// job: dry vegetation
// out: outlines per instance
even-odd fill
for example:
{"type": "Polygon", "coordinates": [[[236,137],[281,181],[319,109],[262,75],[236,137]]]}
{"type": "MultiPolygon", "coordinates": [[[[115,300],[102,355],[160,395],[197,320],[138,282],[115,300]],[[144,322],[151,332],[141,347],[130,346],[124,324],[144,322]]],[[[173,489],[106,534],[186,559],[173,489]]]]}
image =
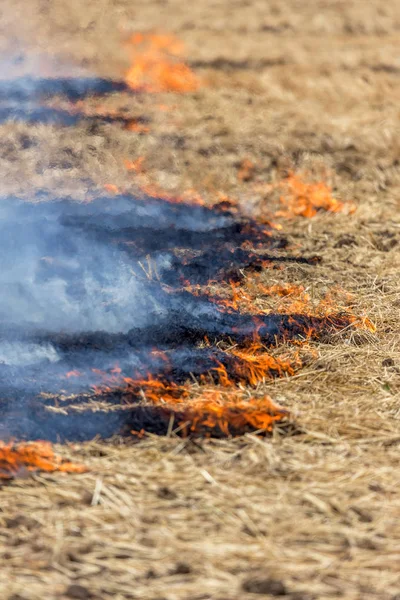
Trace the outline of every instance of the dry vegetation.
{"type": "Polygon", "coordinates": [[[119,39],[130,32],[168,29],[185,42],[189,63],[205,83],[198,91],[184,95],[164,94],[129,97],[119,94],[107,101],[114,110],[128,104],[129,115],[151,117],[150,133],[141,135],[110,124],[93,127],[83,122],[72,128],[14,123],[1,124],[0,158],[3,192],[29,197],[32,188],[82,198],[88,189],[110,183],[134,192],[135,176],[123,163],[144,156],[148,177],[173,193],[193,187],[211,198],[218,191],[240,198],[249,211],[254,203],[270,211],[276,196],[262,192],[263,184],[278,180],[291,169],[331,184],[337,197],[357,203],[356,214],[319,214],[313,219],[285,219],[282,223],[294,246],[306,254],[321,254],[324,262],[316,268],[298,265],[263,273],[264,284],[295,282],[308,288],[316,299],[336,285],[356,296],[358,314],[369,316],[378,327],[375,334],[362,331],[337,337],[332,345],[316,344],[314,360],[294,377],[264,384],[265,391],[294,413],[304,433],[290,437],[278,433],[266,440],[253,435],[219,441],[148,437],[135,444],[115,440],[56,448],[61,454],[92,469],[83,475],[42,474],[0,488],[0,598],[7,600],[77,599],[228,600],[286,595],[290,599],[394,600],[400,597],[399,402],[400,389],[399,310],[400,223],[399,216],[400,176],[398,122],[400,5],[395,0],[370,2],[220,1],[203,0],[190,7],[182,0],[150,0],[142,3],[125,0],[75,1],[6,0],[0,8],[1,55],[21,52],[20,72],[48,54],[72,74],[79,67],[90,73],[119,77],[128,64],[119,39]],[[246,180],[237,177],[243,158],[255,163],[255,173],[246,180]]]}

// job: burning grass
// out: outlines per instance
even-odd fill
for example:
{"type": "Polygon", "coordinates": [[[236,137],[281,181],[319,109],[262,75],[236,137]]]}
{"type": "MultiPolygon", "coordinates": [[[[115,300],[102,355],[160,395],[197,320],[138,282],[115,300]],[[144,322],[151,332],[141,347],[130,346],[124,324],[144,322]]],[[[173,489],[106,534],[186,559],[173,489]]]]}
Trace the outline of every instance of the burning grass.
{"type": "Polygon", "coordinates": [[[257,342],[246,348],[235,347],[230,351],[231,355],[238,359],[237,365],[235,371],[235,375],[240,384],[255,386],[266,379],[272,379],[276,377],[291,376],[302,366],[302,362],[298,353],[296,352],[291,356],[274,356],[266,351],[259,342],[257,342]]]}
{"type": "MultiPolygon", "coordinates": [[[[286,219],[292,219],[297,217],[314,218],[319,212],[338,213],[343,212],[350,215],[356,211],[356,205],[351,201],[340,201],[333,196],[331,187],[323,181],[317,182],[306,182],[302,176],[293,172],[277,183],[267,184],[256,181],[256,165],[248,159],[244,159],[241,163],[238,172],[238,178],[241,183],[252,182],[251,189],[255,192],[266,192],[269,199],[269,193],[279,191],[279,201],[282,207],[274,212],[272,212],[272,203],[268,210],[269,214],[265,215],[265,205],[256,212],[258,222],[263,222],[277,229],[283,229],[282,223],[273,223],[272,219],[278,217],[286,219]]],[[[141,156],[135,160],[124,160],[125,167],[135,175],[135,182],[142,191],[151,195],[158,195],[172,202],[182,202],[189,201],[200,204],[210,204],[216,201],[221,207],[226,206],[227,210],[235,210],[239,212],[246,208],[245,203],[220,191],[215,191],[214,198],[205,200],[199,192],[193,189],[188,189],[182,194],[174,195],[167,192],[155,183],[149,181],[149,176],[145,168],[145,157],[141,156]]]]}
{"type": "Polygon", "coordinates": [[[336,199],[332,194],[332,190],[325,182],[311,183],[306,183],[296,173],[290,173],[288,177],[278,185],[282,188],[283,192],[280,198],[282,209],[276,212],[276,216],[288,218],[293,218],[299,216],[310,218],[314,217],[319,211],[334,212],[332,213],[345,212],[351,215],[356,209],[355,204],[348,202],[342,202],[336,199]]]}
{"type": "Polygon", "coordinates": [[[86,467],[82,465],[66,461],[55,454],[50,443],[45,441],[40,442],[18,443],[11,442],[6,444],[0,441],[0,480],[9,480],[30,473],[37,471],[52,472],[75,473],[83,473],[87,471],[86,467]]]}
{"type": "Polygon", "coordinates": [[[290,171],[288,176],[276,182],[266,183],[256,176],[257,171],[256,166],[250,160],[244,159],[238,171],[238,178],[241,183],[250,182],[250,188],[254,194],[260,194],[264,199],[258,209],[260,216],[267,210],[271,213],[270,217],[280,217],[284,219],[293,219],[298,217],[313,218],[320,212],[353,214],[356,210],[356,205],[350,201],[341,201],[333,196],[331,187],[324,181],[312,182],[306,180],[308,176],[290,171]],[[281,207],[272,213],[272,206],[278,193],[278,199],[281,207]],[[265,199],[270,203],[267,207],[265,199]]]}
{"type": "MultiPolygon", "coordinates": [[[[147,425],[142,426],[141,411],[147,408],[158,421],[157,429],[149,428],[151,432],[166,433],[171,429],[171,422],[175,423],[174,429],[182,434],[204,435],[208,436],[241,435],[253,429],[266,434],[270,433],[276,422],[291,423],[290,411],[276,405],[268,395],[258,396],[257,387],[269,380],[290,377],[318,356],[316,349],[308,345],[308,340],[315,340],[355,324],[349,317],[333,315],[322,321],[301,317],[286,316],[287,326],[280,333],[282,343],[288,335],[288,347],[285,353],[280,355],[264,346],[260,338],[249,345],[235,345],[217,351],[206,339],[205,346],[196,350],[197,358],[193,364],[197,364],[199,369],[195,382],[188,383],[186,378],[180,376],[180,352],[167,352],[153,351],[161,360],[163,367],[156,376],[126,378],[119,367],[114,367],[109,373],[99,372],[103,383],[94,387],[98,401],[108,403],[112,397],[118,397],[124,407],[137,413],[133,420],[134,430],[146,431],[147,425]],[[291,328],[296,332],[296,338],[291,338],[291,328]],[[249,388],[253,388],[253,393],[249,393],[249,388]]],[[[255,319],[253,336],[258,337],[257,328],[263,325],[255,319]]],[[[357,326],[367,328],[361,321],[357,326]]],[[[195,368],[189,367],[192,373],[195,368]]]]}
{"type": "Polygon", "coordinates": [[[126,82],[132,90],[154,93],[161,92],[175,92],[182,93],[196,91],[200,84],[199,80],[187,65],[180,60],[184,47],[181,41],[171,35],[150,33],[135,33],[126,44],[132,58],[132,64],[126,75],[126,82]]]}
{"type": "MultiPolygon", "coordinates": [[[[68,229],[68,244],[95,244],[106,265],[98,276],[102,283],[95,301],[112,313],[119,300],[113,296],[107,268],[118,270],[115,254],[142,286],[143,297],[150,297],[155,306],[146,305],[152,324],[112,335],[109,331],[67,336],[47,335],[45,347],[57,357],[56,366],[49,368],[45,392],[53,393],[54,381],[62,381],[67,397],[79,397],[91,390],[97,399],[107,403],[113,396],[129,406],[151,406],[158,419],[176,419],[182,432],[212,435],[240,435],[252,428],[269,433],[274,423],[288,418],[289,412],[274,405],[269,396],[243,395],[245,385],[255,389],[262,381],[293,376],[304,364],[297,347],[310,340],[329,339],[331,334],[352,326],[374,329],[369,319],[361,319],[352,311],[352,300],[343,293],[331,292],[316,300],[312,291],[299,284],[266,284],[260,282],[259,272],[267,268],[283,268],[285,263],[318,264],[318,257],[298,257],[273,253],[286,249],[287,239],[275,236],[278,228],[261,216],[252,219],[245,216],[238,201],[219,193],[211,203],[195,190],[189,189],[181,194],[171,194],[149,180],[143,155],[135,160],[125,161],[125,168],[134,175],[140,197],[132,196],[115,184],[109,182],[103,186],[113,197],[94,199],[92,205],[75,208],[67,201],[58,216],[61,238],[68,229]],[[280,344],[289,344],[295,349],[290,355],[280,356],[271,350],[280,344]],[[195,379],[195,386],[187,383],[189,378],[195,379]],[[209,390],[210,380],[217,386],[209,390]],[[149,352],[150,343],[157,349],[149,352]]],[[[183,44],[173,36],[141,33],[133,35],[127,43],[133,62],[121,91],[154,93],[195,91],[201,83],[181,59],[183,44]]],[[[48,97],[49,89],[64,95],[69,116],[123,124],[124,128],[141,133],[147,132],[147,120],[127,116],[125,112],[109,108],[104,96],[119,87],[108,81],[73,82],[61,80],[57,83],[39,85],[38,98],[48,97]],[[87,104],[88,89],[92,101],[87,104]]],[[[269,187],[284,192],[280,199],[283,208],[275,214],[283,218],[312,217],[319,211],[353,213],[353,205],[336,200],[326,183],[307,183],[291,172],[286,179],[269,187]]],[[[57,260],[40,258],[40,275],[46,283],[56,278],[66,278],[66,287],[75,302],[87,287],[79,281],[81,265],[72,269],[68,252],[57,260]]],[[[239,165],[238,180],[257,187],[255,164],[247,158],[239,165]]],[[[28,380],[36,375],[30,366],[28,380]]],[[[54,214],[43,216],[54,223],[54,214]]],[[[61,114],[56,102],[52,109],[61,114]]],[[[87,270],[96,269],[91,262],[87,270]]]]}
{"type": "MultiPolygon", "coordinates": [[[[37,382],[37,365],[29,363],[23,372],[29,422],[36,422],[39,413],[45,435],[84,438],[92,433],[95,419],[89,414],[92,425],[87,429],[83,410],[90,408],[90,390],[104,408],[122,403],[113,425],[98,415],[99,434],[104,436],[132,429],[166,434],[171,417],[177,422],[181,432],[205,435],[240,435],[252,428],[269,433],[274,423],[290,417],[287,410],[275,408],[270,397],[242,396],[245,385],[255,389],[261,382],[293,376],[304,364],[297,349],[311,339],[329,341],[332,335],[352,326],[374,329],[370,321],[360,320],[352,310],[352,299],[344,294],[325,294],[317,303],[312,292],[297,284],[261,284],[259,270],[285,260],[317,266],[317,262],[303,257],[264,255],[266,249],[285,250],[286,240],[276,237],[276,230],[218,204],[212,207],[180,197],[174,199],[162,196],[133,197],[110,187],[115,196],[94,199],[91,203],[77,205],[67,200],[60,204],[11,205],[7,228],[23,236],[24,226],[40,240],[39,269],[41,286],[65,279],[67,294],[86,305],[88,289],[95,289],[96,319],[117,324],[117,331],[91,331],[92,321],[88,321],[89,331],[74,333],[41,332],[28,321],[18,340],[10,339],[3,348],[6,363],[1,366],[5,380],[18,379],[14,356],[24,348],[24,354],[34,352],[38,362],[49,359],[37,382]],[[81,248],[79,268],[71,269],[70,248],[81,248]],[[293,346],[293,352],[280,355],[274,350],[282,344],[293,346]],[[91,257],[94,246],[103,266],[100,272],[91,257]],[[128,282],[134,296],[121,294],[120,276],[125,286],[128,282]],[[143,324],[135,326],[136,314],[146,314],[143,324]],[[80,284],[80,279],[86,280],[88,270],[91,274],[90,286],[80,284]],[[65,419],[73,419],[77,426],[65,428],[65,419]],[[50,218],[52,229],[40,229],[50,218]],[[67,404],[56,391],[61,389],[68,399],[67,404]],[[56,410],[50,420],[43,410],[56,410]],[[56,411],[68,409],[63,418],[56,411]],[[43,391],[49,393],[43,407],[43,391]],[[235,273],[228,286],[223,282],[235,273]],[[197,383],[194,387],[186,382],[191,379],[197,383]],[[121,318],[127,330],[121,331],[121,318]],[[55,407],[48,402],[55,397],[55,407]],[[121,296],[125,303],[121,312],[121,296]],[[211,381],[215,390],[208,390],[211,381]]],[[[141,172],[143,162],[135,162],[132,169],[141,172]]]]}
{"type": "MultiPolygon", "coordinates": [[[[163,419],[169,430],[179,431],[183,435],[193,434],[217,437],[235,435],[242,435],[246,432],[257,430],[261,433],[270,433],[275,423],[286,421],[290,416],[288,411],[274,403],[269,396],[258,396],[250,395],[239,388],[228,377],[226,370],[222,366],[216,369],[220,383],[219,387],[211,386],[204,380],[202,384],[178,384],[149,377],[143,380],[124,379],[124,385],[120,390],[122,401],[127,404],[136,403],[139,396],[143,402],[153,407],[158,407],[158,415],[163,419]]],[[[113,388],[103,388],[98,388],[98,393],[102,395],[112,392],[113,388]]]]}
{"type": "MultiPolygon", "coordinates": [[[[289,412],[276,404],[267,396],[257,398],[250,396],[244,397],[244,393],[239,390],[230,391],[222,390],[204,391],[202,395],[192,402],[184,407],[182,411],[178,411],[179,424],[184,434],[189,433],[219,436],[242,435],[247,432],[254,431],[270,434],[275,424],[284,422],[289,416],[289,412]]],[[[176,415],[172,412],[175,420],[176,415]]]]}
{"type": "Polygon", "coordinates": [[[269,314],[274,313],[307,315],[317,317],[327,317],[340,314],[346,316],[352,324],[364,327],[370,331],[375,333],[375,326],[368,317],[362,317],[354,312],[357,302],[355,296],[338,287],[331,289],[318,297],[314,288],[306,289],[303,285],[291,283],[275,284],[269,286],[261,283],[259,274],[253,273],[250,277],[246,277],[241,281],[231,281],[222,288],[221,294],[228,298],[217,298],[216,302],[223,306],[249,314],[269,314]]]}
{"type": "MultiPolygon", "coordinates": [[[[118,124],[124,129],[140,134],[149,133],[150,129],[148,119],[130,115],[130,104],[126,99],[132,96],[132,92],[155,93],[167,92],[182,93],[196,91],[200,85],[200,80],[180,58],[184,48],[182,43],[172,35],[149,33],[136,33],[126,43],[132,62],[123,82],[99,78],[35,78],[25,77],[0,81],[0,122],[12,120],[38,124],[50,124],[72,126],[79,122],[118,124]],[[123,92],[127,95],[124,106],[117,110],[111,100],[116,92],[123,92]]],[[[159,110],[164,111],[170,109],[161,104],[159,110]]]]}

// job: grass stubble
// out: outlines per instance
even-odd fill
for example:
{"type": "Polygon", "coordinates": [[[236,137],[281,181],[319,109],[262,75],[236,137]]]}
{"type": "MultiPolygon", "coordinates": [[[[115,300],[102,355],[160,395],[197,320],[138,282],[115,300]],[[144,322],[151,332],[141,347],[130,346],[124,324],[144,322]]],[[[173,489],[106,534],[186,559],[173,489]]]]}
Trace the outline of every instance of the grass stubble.
{"type": "MultiPolygon", "coordinates": [[[[356,202],[356,214],[319,214],[313,219],[285,220],[285,233],[303,253],[320,254],[324,261],[316,268],[297,264],[261,274],[265,284],[301,283],[318,298],[336,285],[355,295],[358,314],[367,315],[376,324],[376,332],[345,332],[330,344],[314,343],[314,360],[294,376],[261,383],[259,387],[294,413],[303,433],[289,437],[277,428],[270,440],[250,433],[240,438],[215,440],[183,439],[171,431],[169,437],[145,436],[138,444],[114,439],[56,447],[57,452],[90,468],[84,475],[36,474],[0,488],[0,591],[5,600],[38,600],[44,598],[228,600],[285,595],[290,598],[395,600],[400,592],[399,408],[400,368],[398,311],[400,304],[398,273],[400,259],[398,201],[400,189],[399,146],[397,131],[398,66],[395,61],[400,10],[397,3],[323,3],[316,0],[305,5],[289,0],[267,6],[254,2],[229,6],[202,1],[187,14],[183,2],[161,3],[152,0],[140,6],[126,1],[54,2],[43,8],[37,0],[13,2],[0,20],[2,51],[10,50],[10,30],[24,40],[24,55],[48,52],[102,75],[119,76],[125,59],[119,44],[122,30],[164,30],[167,15],[169,29],[186,42],[187,54],[206,84],[190,95],[139,96],[129,100],[129,111],[151,117],[151,131],[142,136],[111,125],[90,126],[82,122],[72,128],[14,123],[0,124],[2,144],[0,156],[3,192],[28,197],[32,188],[83,199],[86,189],[110,183],[135,192],[135,180],[123,161],[145,155],[149,177],[173,193],[194,187],[212,195],[217,190],[269,208],[274,198],[237,179],[238,166],[245,157],[254,162],[259,181],[272,182],[291,169],[330,182],[337,197],[356,202]],[[18,17],[29,3],[31,22],[18,17]],[[173,107],[168,113],[158,110],[160,103],[173,107]]],[[[108,100],[117,109],[128,102],[118,94],[108,100]]]]}

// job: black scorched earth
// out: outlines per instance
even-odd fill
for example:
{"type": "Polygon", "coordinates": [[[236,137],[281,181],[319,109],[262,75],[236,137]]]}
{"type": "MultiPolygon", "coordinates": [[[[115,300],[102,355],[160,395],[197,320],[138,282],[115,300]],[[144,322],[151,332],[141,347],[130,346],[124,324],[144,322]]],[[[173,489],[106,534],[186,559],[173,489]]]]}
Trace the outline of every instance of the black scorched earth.
{"type": "MultiPolygon", "coordinates": [[[[166,431],[172,412],[179,413],[179,423],[192,408],[185,384],[190,377],[203,382],[208,377],[221,384],[221,370],[232,386],[243,378],[240,353],[230,353],[221,342],[245,348],[257,338],[263,350],[279,341],[322,335],[349,325],[346,316],[327,317],[275,314],[247,315],[221,305],[207,295],[195,295],[182,289],[183,283],[196,284],[241,278],[242,269],[254,269],[288,260],[315,263],[315,259],[277,255],[273,250],[285,248],[285,240],[276,236],[264,225],[239,217],[224,206],[208,207],[169,202],[155,197],[138,198],[121,195],[79,203],[66,199],[55,202],[26,203],[13,199],[2,200],[0,230],[2,255],[6,258],[0,278],[2,290],[0,359],[2,410],[2,428],[8,436],[33,439],[84,439],[142,428],[161,433],[166,431]],[[49,410],[49,406],[64,406],[64,411],[49,410]],[[152,387],[152,394],[142,393],[146,386],[152,387]],[[93,397],[100,406],[92,407],[93,397]],[[152,273],[143,269],[144,261],[152,273]],[[73,401],[74,410],[67,411],[73,401]]],[[[282,367],[271,360],[263,375],[282,375],[282,367]]],[[[285,411],[276,408],[276,414],[282,417],[285,411]]],[[[199,407],[198,398],[193,405],[199,407]]]]}

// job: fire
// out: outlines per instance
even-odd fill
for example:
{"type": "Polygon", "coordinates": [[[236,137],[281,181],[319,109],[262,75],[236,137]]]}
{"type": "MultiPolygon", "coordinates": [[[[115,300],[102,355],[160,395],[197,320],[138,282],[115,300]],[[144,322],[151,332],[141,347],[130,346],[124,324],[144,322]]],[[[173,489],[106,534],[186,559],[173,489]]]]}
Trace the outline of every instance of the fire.
{"type": "Polygon", "coordinates": [[[142,133],[146,133],[150,132],[150,127],[147,125],[145,125],[134,120],[130,120],[128,124],[125,126],[126,130],[142,134],[142,133]]]}
{"type": "Polygon", "coordinates": [[[268,395],[260,398],[250,397],[244,398],[242,391],[236,390],[227,392],[223,390],[207,390],[192,403],[185,406],[184,410],[179,414],[179,423],[184,426],[184,430],[194,433],[206,433],[207,431],[220,432],[224,435],[242,434],[247,431],[258,430],[266,432],[271,432],[275,424],[284,420],[289,416],[288,411],[274,403],[268,395]]]}
{"type": "Polygon", "coordinates": [[[244,392],[231,382],[227,386],[215,389],[208,389],[203,386],[198,386],[191,389],[189,385],[180,385],[153,379],[149,376],[147,380],[139,380],[125,379],[127,400],[132,393],[136,398],[139,391],[146,402],[160,407],[166,416],[173,416],[179,425],[183,426],[186,432],[203,433],[218,430],[225,435],[236,434],[242,434],[247,431],[256,430],[271,431],[274,423],[281,421],[289,416],[288,411],[277,405],[267,396],[261,398],[245,397],[244,392]]]}
{"type": "Polygon", "coordinates": [[[108,184],[108,183],[103,186],[105,190],[115,195],[120,193],[120,189],[114,184],[108,184]]]}
{"type": "Polygon", "coordinates": [[[143,399],[156,405],[169,403],[172,404],[185,401],[189,397],[190,391],[188,386],[183,385],[179,385],[173,382],[166,382],[153,378],[149,375],[147,379],[140,380],[136,380],[129,378],[124,378],[124,383],[126,387],[125,392],[126,397],[142,395],[143,399]]]}
{"type": "MultiPolygon", "coordinates": [[[[173,366],[162,349],[153,349],[151,353],[165,362],[162,373],[155,376],[150,373],[146,376],[125,377],[120,368],[116,367],[107,373],[91,369],[101,378],[101,384],[92,388],[99,395],[117,392],[123,403],[129,406],[142,405],[156,408],[159,415],[165,419],[173,418],[186,433],[238,435],[253,430],[271,431],[274,424],[288,417],[287,411],[275,405],[269,397],[246,396],[242,386],[250,385],[254,388],[261,382],[275,378],[293,376],[304,364],[299,352],[299,346],[308,348],[307,342],[320,338],[328,331],[337,331],[352,325],[374,330],[371,322],[356,315],[354,311],[354,298],[342,290],[336,289],[317,295],[313,288],[291,282],[263,284],[259,273],[249,273],[239,281],[233,280],[226,284],[210,280],[206,285],[193,285],[189,280],[183,281],[183,290],[196,296],[206,298],[228,313],[245,313],[253,315],[254,326],[247,342],[241,341],[239,345],[219,351],[214,367],[209,367],[209,372],[199,376],[195,383],[179,382],[172,380],[173,366]],[[286,316],[276,334],[276,341],[292,343],[293,349],[280,356],[268,351],[261,341],[259,331],[264,325],[262,316],[272,314],[286,316]]],[[[194,190],[188,190],[182,194],[175,196],[148,182],[144,156],[124,162],[126,169],[135,175],[138,186],[147,194],[161,199],[167,202],[205,205],[206,201],[194,190]]],[[[302,184],[303,195],[313,197],[314,189],[311,184],[302,184]]],[[[170,288],[167,293],[180,293],[182,289],[170,288]]],[[[118,192],[118,188],[108,185],[109,191],[118,192]]],[[[313,199],[315,211],[317,202],[313,199]]],[[[260,254],[260,264],[264,264],[260,254]]],[[[208,347],[212,350],[212,345],[208,342],[208,347]]]]}
{"type": "Polygon", "coordinates": [[[68,372],[67,372],[65,376],[68,379],[76,377],[80,377],[83,375],[80,371],[76,370],[72,370],[68,372]]]}
{"type": "MultiPolygon", "coordinates": [[[[199,215],[217,207],[209,229],[188,230],[179,222],[180,212],[176,206],[167,210],[187,237],[196,240],[186,243],[179,236],[166,246],[177,261],[177,277],[165,282],[152,265],[152,253],[146,255],[148,270],[137,260],[149,279],[154,278],[167,293],[179,293],[185,300],[189,292],[208,308],[196,316],[197,303],[192,301],[182,311],[173,304],[172,318],[178,321],[177,332],[186,330],[177,319],[179,311],[195,317],[182,340],[172,327],[173,343],[178,345],[178,360],[189,358],[183,365],[173,362],[175,347],[164,349],[164,338],[160,336],[160,347],[147,352],[153,358],[147,362],[142,348],[138,360],[139,367],[132,377],[126,377],[126,365],[94,363],[103,366],[105,370],[88,367],[93,392],[98,396],[112,395],[129,411],[139,407],[152,407],[158,416],[176,421],[184,433],[240,435],[252,430],[271,431],[274,425],[287,419],[291,415],[266,395],[260,397],[257,385],[277,377],[291,377],[305,364],[300,355],[309,340],[321,339],[324,334],[354,325],[374,331],[374,326],[368,319],[357,316],[354,298],[340,290],[331,290],[317,296],[312,288],[292,283],[263,284],[257,273],[250,273],[250,269],[277,268],[273,253],[268,256],[257,251],[283,249],[287,240],[275,238],[270,229],[282,228],[266,219],[269,213],[253,217],[260,211],[250,201],[246,210],[245,203],[213,190],[213,201],[191,188],[174,195],[150,180],[143,155],[135,159],[124,161],[126,169],[134,175],[137,188],[152,198],[139,199],[159,207],[157,200],[190,206],[206,206],[207,210],[192,211],[199,215]],[[222,263],[221,272],[208,270],[199,259],[197,270],[206,272],[203,279],[178,268],[202,257],[203,249],[206,263],[222,263]],[[219,342],[205,340],[205,346],[198,341],[206,331],[219,342]],[[284,354],[278,355],[278,344],[293,344],[284,354]],[[214,326],[201,329],[203,314],[214,326]],[[228,223],[228,227],[213,225],[212,221],[228,223]],[[228,283],[211,280],[223,276],[228,283]],[[190,277],[204,284],[192,284],[190,277]]],[[[181,59],[184,48],[182,42],[170,35],[136,34],[128,42],[133,64],[126,74],[126,85],[135,92],[193,92],[199,88],[199,79],[181,59]]],[[[239,182],[251,182],[251,190],[267,194],[280,189],[281,209],[275,215],[282,217],[313,217],[320,211],[353,213],[356,206],[334,199],[331,188],[325,182],[307,183],[294,173],[278,183],[262,185],[257,179],[258,166],[246,157],[239,165],[237,175],[239,182]]],[[[86,470],[84,466],[64,461],[54,454],[51,444],[45,442],[10,444],[0,443],[0,479],[9,479],[25,471],[43,470],[81,473],[86,470]]],[[[125,129],[139,133],[149,132],[144,117],[129,118],[126,106],[118,111],[97,96],[88,103],[81,100],[70,101],[67,113],[122,124],[125,129]]],[[[80,386],[76,378],[86,378],[86,373],[72,367],[62,378],[64,386],[76,389],[80,386]]],[[[124,235],[123,244],[140,245],[141,230],[138,225],[131,237],[123,228],[115,230],[124,235]]],[[[124,193],[124,189],[107,182],[103,189],[114,195],[124,193]]],[[[146,236],[156,237],[160,228],[149,226],[145,220],[146,236]]],[[[301,260],[296,257],[278,257],[282,269],[285,260],[301,260]]],[[[53,257],[42,257],[44,266],[54,263],[53,257]]],[[[140,423],[135,434],[141,437],[144,432],[140,423]]],[[[173,108],[160,103],[159,110],[166,111],[173,108]]],[[[112,202],[128,200],[115,197],[112,202]]],[[[77,220],[84,229],[85,220],[77,220]]],[[[305,262],[313,260],[302,257],[305,262]]]]}
{"type": "Polygon", "coordinates": [[[332,188],[323,182],[315,183],[306,183],[296,174],[290,173],[288,177],[278,185],[284,190],[284,194],[279,198],[283,208],[276,212],[276,216],[291,218],[298,216],[302,216],[308,218],[313,218],[320,210],[336,213],[345,211],[349,214],[354,213],[356,209],[355,205],[349,202],[345,203],[338,200],[332,196],[332,188]]]}
{"type": "MultiPolygon", "coordinates": [[[[209,282],[208,286],[203,287],[198,285],[193,286],[187,281],[184,289],[197,296],[203,294],[207,295],[211,301],[213,301],[222,307],[252,314],[260,312],[267,314],[268,310],[263,308],[263,301],[267,298],[271,298],[275,300],[275,304],[274,308],[276,308],[276,302],[281,303],[283,298],[289,299],[303,297],[305,290],[303,286],[288,283],[284,284],[275,284],[271,286],[267,286],[260,283],[258,273],[253,273],[251,277],[244,278],[244,281],[229,281],[229,284],[223,287],[223,296],[215,296],[212,286],[214,282],[209,282]]],[[[310,307],[308,306],[300,312],[304,312],[310,307]]],[[[309,296],[305,297],[309,300],[309,296]]]]}
{"type": "Polygon", "coordinates": [[[155,197],[167,202],[175,204],[201,205],[205,206],[205,200],[195,189],[190,188],[177,195],[170,193],[162,188],[162,187],[154,183],[144,183],[138,185],[141,192],[149,196],[155,197]]]}
{"type": "Polygon", "coordinates": [[[196,91],[199,86],[199,80],[187,65],[179,59],[183,51],[183,43],[171,35],[149,34],[138,33],[131,37],[128,43],[133,62],[126,75],[126,83],[133,90],[155,93],[160,92],[189,92],[196,91]]]}
{"type": "Polygon", "coordinates": [[[268,353],[262,350],[261,345],[257,342],[245,349],[235,348],[230,351],[233,356],[239,359],[235,371],[236,376],[240,382],[249,384],[255,386],[266,378],[270,379],[274,376],[281,377],[285,375],[289,376],[294,375],[296,368],[301,367],[301,362],[297,353],[292,361],[285,357],[275,357],[268,353]]]}
{"type": "MultiPolygon", "coordinates": [[[[239,435],[251,430],[271,431],[274,423],[288,417],[289,412],[274,404],[268,396],[260,398],[248,397],[242,389],[241,384],[248,384],[254,387],[263,380],[274,376],[292,375],[301,362],[296,359],[291,361],[287,358],[274,357],[263,350],[258,342],[247,348],[233,348],[225,352],[228,368],[221,364],[210,371],[212,378],[202,375],[197,383],[179,383],[160,377],[156,378],[149,374],[146,378],[132,378],[122,377],[119,368],[113,369],[112,374],[99,373],[104,383],[96,388],[96,393],[101,394],[118,391],[124,404],[129,405],[143,404],[147,406],[157,407],[164,419],[174,418],[179,425],[184,426],[186,433],[213,433],[217,431],[226,435],[232,434],[239,435]],[[215,384],[210,387],[213,378],[215,384]]],[[[160,358],[164,360],[168,369],[168,358],[161,354],[160,358]]],[[[159,357],[160,351],[154,351],[159,357]]]]}
{"type": "Polygon", "coordinates": [[[65,461],[60,457],[55,454],[50,443],[45,441],[13,444],[15,443],[10,443],[6,444],[0,441],[0,479],[7,480],[21,475],[25,472],[43,471],[48,472],[81,473],[88,471],[85,466],[65,461]]]}
{"type": "MultiPolygon", "coordinates": [[[[338,287],[333,288],[324,293],[320,298],[315,297],[313,288],[307,289],[301,285],[289,283],[275,284],[268,286],[261,284],[258,274],[252,274],[252,277],[248,277],[239,282],[231,281],[224,288],[224,297],[214,297],[214,301],[222,307],[250,314],[268,314],[273,313],[307,315],[313,317],[327,317],[342,314],[353,324],[367,329],[374,333],[375,325],[366,317],[359,316],[354,313],[355,305],[355,299],[353,295],[338,287]]],[[[195,294],[208,293],[211,301],[214,296],[206,290],[202,290],[200,286],[189,286],[185,288],[195,294]]]]}
{"type": "Polygon", "coordinates": [[[140,156],[135,160],[125,160],[124,163],[125,168],[129,171],[131,171],[135,173],[143,173],[145,172],[144,163],[145,158],[144,156],[140,156]]]}

